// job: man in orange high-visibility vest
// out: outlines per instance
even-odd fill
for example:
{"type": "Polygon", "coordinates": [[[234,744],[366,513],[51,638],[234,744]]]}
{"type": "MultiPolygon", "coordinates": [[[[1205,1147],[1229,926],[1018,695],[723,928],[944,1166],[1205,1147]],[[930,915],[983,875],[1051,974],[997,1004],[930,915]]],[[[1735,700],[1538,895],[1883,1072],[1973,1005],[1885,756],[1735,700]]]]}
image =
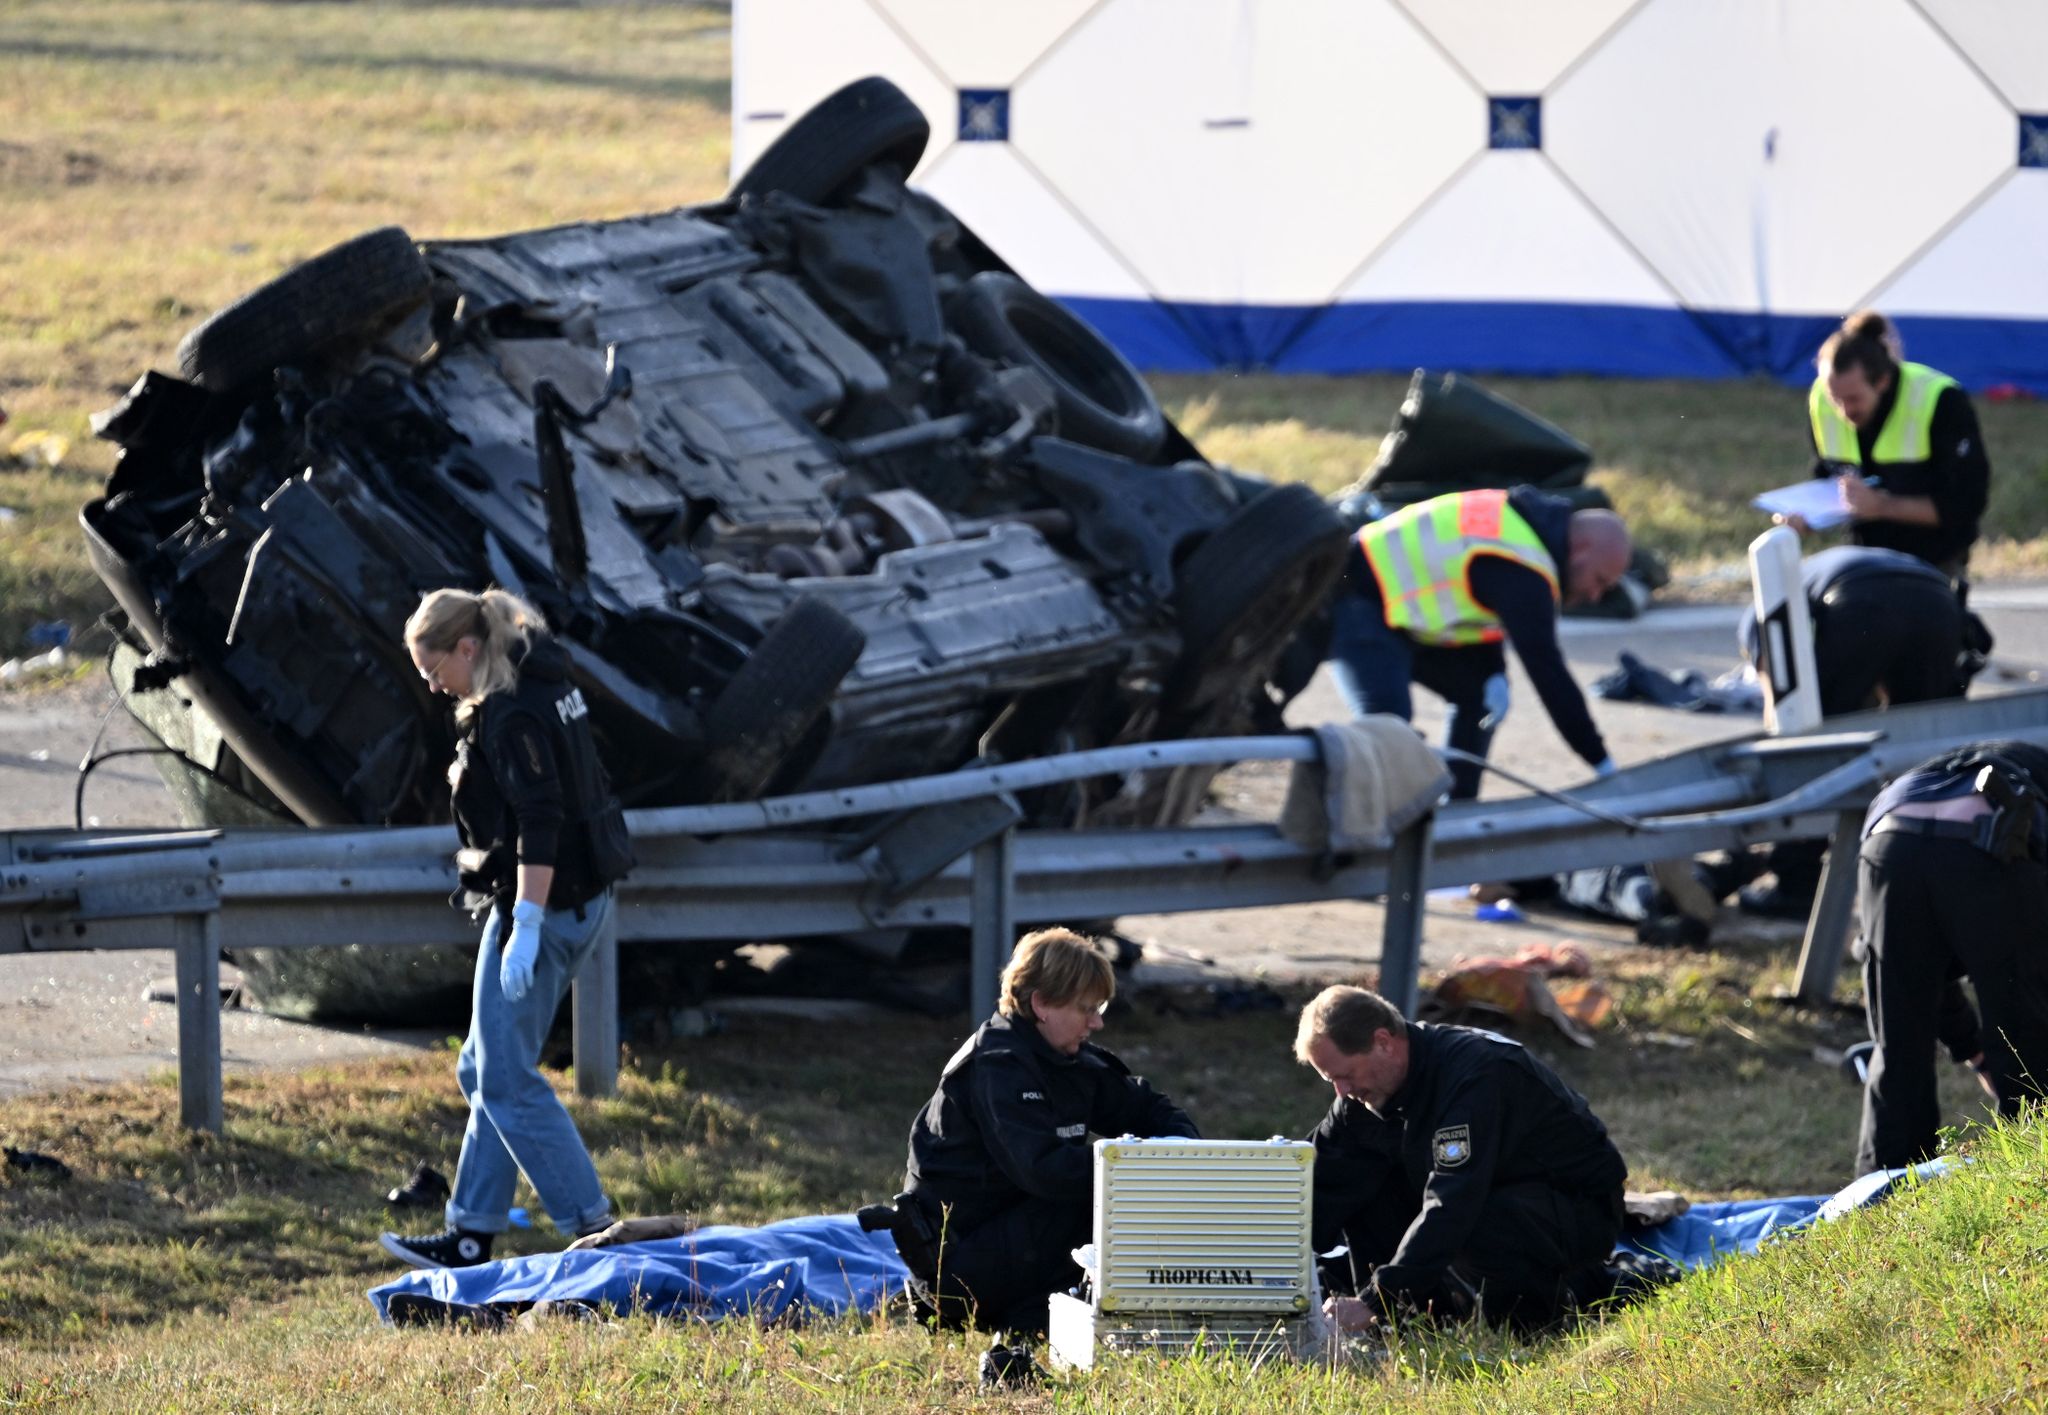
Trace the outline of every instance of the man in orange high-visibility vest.
{"type": "MultiPolygon", "coordinates": [[[[1612,760],[1559,647],[1556,620],[1561,604],[1594,603],[1618,581],[1629,563],[1631,541],[1622,520],[1609,510],[1573,510],[1567,501],[1524,487],[1451,493],[1409,506],[1359,530],[1334,607],[1329,655],[1338,685],[1355,715],[1386,714],[1412,719],[1411,684],[1420,682],[1449,703],[1448,746],[1483,759],[1508,702],[1504,644],[1512,643],[1551,718],[1572,749],[1604,775],[1612,760]]],[[[1475,762],[1453,761],[1453,799],[1477,796],[1481,770],[1475,762]]]]}

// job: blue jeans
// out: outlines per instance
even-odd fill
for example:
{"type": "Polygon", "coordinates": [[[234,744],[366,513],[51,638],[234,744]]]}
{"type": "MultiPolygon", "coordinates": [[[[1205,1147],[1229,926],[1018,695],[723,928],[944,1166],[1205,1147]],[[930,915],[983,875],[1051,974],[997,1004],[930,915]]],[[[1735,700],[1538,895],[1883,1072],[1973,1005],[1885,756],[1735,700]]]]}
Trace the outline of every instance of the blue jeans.
{"type": "Polygon", "coordinates": [[[579,921],[574,910],[551,910],[545,914],[533,985],[518,1003],[506,999],[500,984],[499,914],[494,908],[486,921],[474,979],[472,1024],[459,1058],[457,1074],[470,1114],[446,1218],[451,1227],[479,1234],[505,1231],[517,1179],[524,1172],[558,1231],[575,1235],[609,1223],[612,1209],[574,1123],[537,1067],[541,1048],[563,997],[612,922],[613,900],[609,890],[588,902],[579,921]]]}
{"type": "MultiPolygon", "coordinates": [[[[1499,644],[1446,647],[1423,645],[1387,624],[1379,598],[1340,588],[1334,599],[1328,657],[1334,678],[1354,717],[1386,713],[1412,722],[1412,684],[1418,682],[1443,696],[1448,705],[1446,744],[1484,759],[1506,700],[1505,653],[1499,644]],[[1498,699],[1497,707],[1488,705],[1489,692],[1498,699]]],[[[1452,799],[1469,799],[1477,796],[1482,770],[1469,762],[1451,762],[1452,799]]]]}

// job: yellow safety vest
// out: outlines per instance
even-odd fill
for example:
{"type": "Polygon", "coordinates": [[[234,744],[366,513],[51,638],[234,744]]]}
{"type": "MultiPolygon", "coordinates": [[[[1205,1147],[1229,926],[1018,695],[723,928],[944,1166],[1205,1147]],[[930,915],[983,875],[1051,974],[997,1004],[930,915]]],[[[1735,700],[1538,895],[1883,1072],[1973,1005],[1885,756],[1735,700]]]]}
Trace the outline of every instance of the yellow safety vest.
{"type": "MultiPolygon", "coordinates": [[[[1931,425],[1936,402],[1943,391],[1957,381],[1925,365],[1905,361],[1898,365],[1896,398],[1874,444],[1870,461],[1874,465],[1923,463],[1931,456],[1931,425]]],[[[1857,428],[1837,410],[1828,397],[1825,377],[1817,377],[1809,390],[1809,410],[1815,448],[1823,460],[1863,465],[1857,428]]]]}
{"type": "Polygon", "coordinates": [[[1556,563],[1528,522],[1508,504],[1506,490],[1491,489],[1448,494],[1409,506],[1361,529],[1357,538],[1380,589],[1388,625],[1425,643],[1452,646],[1500,642],[1505,636],[1498,617],[1472,598],[1468,574],[1476,556],[1497,555],[1541,573],[1549,584],[1554,601],[1560,597],[1556,563]]]}

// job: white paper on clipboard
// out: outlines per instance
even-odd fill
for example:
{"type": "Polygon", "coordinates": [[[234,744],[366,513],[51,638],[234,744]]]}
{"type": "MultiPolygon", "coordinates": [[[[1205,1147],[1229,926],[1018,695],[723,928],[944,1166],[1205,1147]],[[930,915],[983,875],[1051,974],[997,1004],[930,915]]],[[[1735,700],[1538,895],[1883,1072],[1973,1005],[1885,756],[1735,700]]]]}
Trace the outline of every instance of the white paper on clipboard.
{"type": "Polygon", "coordinates": [[[1823,530],[1848,522],[1852,516],[1842,500],[1836,480],[1815,478],[1763,493],[1754,498],[1752,505],[1758,509],[1787,518],[1799,517],[1813,530],[1823,530]]]}

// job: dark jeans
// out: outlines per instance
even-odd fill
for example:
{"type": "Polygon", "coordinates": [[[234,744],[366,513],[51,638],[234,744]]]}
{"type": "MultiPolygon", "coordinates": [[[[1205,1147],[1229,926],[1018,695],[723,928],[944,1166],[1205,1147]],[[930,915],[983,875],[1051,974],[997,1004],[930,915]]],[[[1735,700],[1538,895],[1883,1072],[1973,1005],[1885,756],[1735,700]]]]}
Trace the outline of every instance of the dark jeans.
{"type": "Polygon", "coordinates": [[[944,1324],[954,1326],[970,1323],[990,1332],[1041,1333],[1046,1329],[1049,1296],[1075,1287],[1083,1275],[1070,1254],[1092,1237],[1092,1208],[1086,1200],[1061,1202],[1030,1198],[959,1233],[949,1224],[942,1230],[938,1272],[932,1285],[944,1324]]]}
{"type": "MultiPolygon", "coordinates": [[[[1613,1282],[1605,1265],[1620,1235],[1623,1211],[1621,1190],[1605,1195],[1576,1194],[1539,1181],[1497,1187],[1488,1197],[1476,1226],[1451,1265],[1451,1272],[1478,1292],[1481,1315],[1495,1325],[1508,1323],[1525,1330],[1551,1325],[1575,1308],[1607,1296],[1613,1282]]],[[[1357,1290],[1365,1290],[1367,1275],[1380,1295],[1417,1308],[1432,1304],[1438,1311],[1455,1310],[1454,1286],[1443,1273],[1392,1266],[1388,1263],[1421,1206],[1404,1182],[1397,1181],[1344,1218],[1341,1237],[1351,1248],[1349,1268],[1357,1290]]]]}
{"type": "Polygon", "coordinates": [[[1986,1065],[2004,1115],[2016,1115],[2023,1101],[2048,1095],[2048,951],[2040,933],[2048,916],[2048,870],[2030,860],[2002,862],[1969,841],[1884,832],[1866,840],[1860,857],[1859,910],[1863,922],[1865,999],[1871,1035],[1877,1046],[1869,1068],[1856,1161],[1858,1174],[1916,1163],[1935,1154],[1940,1123],[1934,1064],[1937,1039],[1955,1033],[1953,978],[1963,972],[1973,981],[1982,1015],[1981,1036],[1986,1065]]]}
{"type": "MultiPolygon", "coordinates": [[[[1386,624],[1379,600],[1340,588],[1333,603],[1329,658],[1335,680],[1354,717],[1386,713],[1408,721],[1413,718],[1412,685],[1418,683],[1441,696],[1448,703],[1447,745],[1484,759],[1494,734],[1485,699],[1489,679],[1503,680],[1496,693],[1504,697],[1506,668],[1504,648],[1500,643],[1455,647],[1425,645],[1386,624]]],[[[1453,762],[1451,799],[1471,799],[1478,794],[1482,768],[1469,762],[1453,762]]]]}

